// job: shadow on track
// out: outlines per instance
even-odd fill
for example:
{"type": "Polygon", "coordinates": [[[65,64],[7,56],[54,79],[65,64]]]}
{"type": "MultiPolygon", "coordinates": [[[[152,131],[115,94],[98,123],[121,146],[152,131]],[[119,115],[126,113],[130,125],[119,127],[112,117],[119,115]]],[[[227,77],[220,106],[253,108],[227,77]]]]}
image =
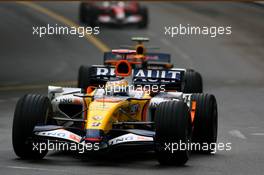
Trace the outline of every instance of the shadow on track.
{"type": "MultiPolygon", "coordinates": [[[[23,161],[26,163],[44,166],[62,166],[62,167],[66,166],[97,167],[102,167],[121,168],[136,169],[141,170],[154,169],[158,170],[167,169],[180,169],[191,168],[190,162],[183,166],[163,166],[159,164],[153,151],[141,152],[143,151],[137,151],[117,150],[112,151],[80,154],[73,152],[62,152],[64,151],[50,153],[49,155],[42,160],[24,160],[16,159],[13,161],[19,162],[23,161]]],[[[209,159],[213,159],[221,157],[223,155],[212,155],[196,153],[192,153],[190,160],[196,161],[197,160],[209,159]]]]}

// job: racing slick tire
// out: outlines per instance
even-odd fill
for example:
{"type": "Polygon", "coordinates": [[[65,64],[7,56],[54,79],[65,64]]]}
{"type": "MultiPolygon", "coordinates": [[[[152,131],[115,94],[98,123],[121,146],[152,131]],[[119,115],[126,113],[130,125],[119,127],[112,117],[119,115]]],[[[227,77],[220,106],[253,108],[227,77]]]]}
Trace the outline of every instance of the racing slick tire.
{"type": "Polygon", "coordinates": [[[201,74],[191,69],[187,69],[184,75],[184,80],[183,78],[184,84],[183,82],[182,92],[187,93],[202,93],[203,91],[203,83],[201,74]]]}
{"type": "Polygon", "coordinates": [[[141,29],[146,28],[147,28],[149,20],[148,17],[148,9],[146,7],[142,7],[139,9],[139,13],[142,17],[142,19],[138,24],[138,28],[143,28],[141,29]]]}
{"type": "Polygon", "coordinates": [[[85,7],[83,3],[81,3],[79,9],[79,19],[81,23],[85,23],[86,22],[86,18],[85,7]]]}
{"type": "Polygon", "coordinates": [[[14,151],[19,158],[26,159],[42,159],[46,155],[48,151],[47,149],[40,152],[39,150],[34,149],[32,140],[31,140],[34,127],[38,124],[47,124],[50,119],[51,121],[51,116],[52,112],[50,100],[46,97],[41,95],[28,94],[19,99],[16,105],[13,122],[12,135],[12,142],[14,151]]]}
{"type": "Polygon", "coordinates": [[[156,129],[155,142],[155,150],[158,160],[161,165],[183,165],[189,160],[190,151],[187,147],[190,142],[192,129],[191,124],[190,114],[188,111],[188,106],[182,101],[167,101],[159,104],[156,111],[155,116],[155,125],[156,129]],[[185,145],[186,147],[182,149],[179,149],[181,144],[185,145]],[[178,145],[178,148],[174,150],[174,145],[178,145]],[[168,148],[168,144],[170,147],[168,148]]]}
{"type": "Polygon", "coordinates": [[[201,146],[207,144],[205,145],[210,146],[208,150],[206,149],[207,150],[199,149],[201,150],[196,150],[197,152],[206,153],[210,153],[215,150],[215,146],[217,139],[218,117],[217,108],[217,102],[215,96],[210,94],[195,94],[193,95],[192,96],[192,101],[196,101],[196,105],[195,114],[193,125],[193,132],[192,139],[193,143],[197,143],[201,145],[201,146]]]}
{"type": "Polygon", "coordinates": [[[97,87],[101,85],[103,86],[105,84],[105,80],[94,78],[92,77],[97,74],[96,73],[96,72],[94,68],[89,66],[82,66],[84,65],[80,66],[78,74],[78,88],[80,88],[84,90],[86,90],[89,86],[93,86],[97,87]]]}
{"type": "Polygon", "coordinates": [[[92,7],[87,6],[85,3],[81,3],[79,9],[79,17],[80,23],[84,23],[92,27],[96,26],[95,25],[95,21],[96,17],[95,12],[92,7]]]}

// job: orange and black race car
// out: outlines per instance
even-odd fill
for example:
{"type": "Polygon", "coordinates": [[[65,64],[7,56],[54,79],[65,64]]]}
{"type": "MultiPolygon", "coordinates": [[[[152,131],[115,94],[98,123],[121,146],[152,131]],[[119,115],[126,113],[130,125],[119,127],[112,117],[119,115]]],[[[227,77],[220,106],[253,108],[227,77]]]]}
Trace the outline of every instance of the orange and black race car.
{"type": "MultiPolygon", "coordinates": [[[[48,97],[40,95],[29,94],[22,97],[17,103],[13,123],[13,147],[17,156],[23,159],[40,159],[44,157],[49,150],[60,150],[62,146],[73,151],[84,152],[116,149],[129,146],[129,150],[135,148],[145,148],[140,150],[144,151],[154,150],[160,163],[168,165],[182,165],[186,163],[190,156],[190,152],[194,150],[210,153],[214,151],[217,137],[217,103],[213,94],[187,94],[180,92],[166,92],[165,89],[159,89],[142,86],[137,86],[132,75],[132,67],[135,62],[128,61],[126,55],[136,53],[130,50],[114,50],[113,53],[121,55],[123,59],[116,62],[114,70],[116,76],[107,81],[103,87],[94,87],[92,82],[85,91],[79,88],[68,88],[49,86],[48,97]]],[[[161,75],[167,75],[156,78],[162,80],[167,80],[172,79],[171,74],[177,76],[177,71],[169,70],[165,70],[161,75]]],[[[146,79],[146,76],[137,76],[137,79],[146,79]]],[[[97,70],[105,73],[107,69],[97,70]]]]}
{"type": "MultiPolygon", "coordinates": [[[[142,37],[132,37],[131,40],[136,42],[137,44],[133,46],[129,45],[121,45],[120,47],[124,49],[132,49],[136,50],[136,54],[134,55],[135,54],[128,55],[127,59],[132,60],[138,62],[137,67],[146,68],[154,68],[158,69],[167,68],[172,68],[174,64],[171,64],[171,58],[170,54],[157,52],[149,52],[149,50],[159,49],[156,47],[150,47],[145,45],[144,42],[148,42],[150,38],[142,37]]],[[[120,60],[122,58],[118,55],[116,55],[111,52],[105,52],[104,55],[104,65],[114,65],[116,61],[116,60],[120,60]]]]}
{"type": "Polygon", "coordinates": [[[129,2],[117,1],[104,1],[102,2],[81,2],[80,6],[79,15],[80,21],[89,25],[92,26],[103,24],[122,26],[127,25],[136,25],[140,28],[146,28],[148,25],[148,11],[146,7],[142,6],[137,2],[133,1],[129,2]]]}
{"type": "MultiPolygon", "coordinates": [[[[153,47],[148,47],[143,44],[150,39],[143,37],[135,37],[131,39],[138,43],[134,46],[121,46],[124,50],[129,49],[135,49],[137,54],[128,54],[126,59],[134,63],[132,66],[132,75],[136,84],[153,85],[160,84],[164,84],[167,90],[178,91],[186,93],[203,93],[203,84],[202,77],[200,73],[192,69],[174,68],[171,62],[171,55],[166,53],[152,52],[147,51],[155,48],[153,47]],[[138,77],[143,78],[145,79],[138,79],[138,77]]],[[[83,65],[79,68],[78,79],[78,87],[81,88],[86,89],[91,82],[95,86],[104,85],[107,80],[111,77],[115,77],[115,71],[114,73],[115,66],[118,61],[123,59],[122,56],[115,54],[111,52],[104,52],[104,65],[96,66],[89,66],[83,65]]]]}

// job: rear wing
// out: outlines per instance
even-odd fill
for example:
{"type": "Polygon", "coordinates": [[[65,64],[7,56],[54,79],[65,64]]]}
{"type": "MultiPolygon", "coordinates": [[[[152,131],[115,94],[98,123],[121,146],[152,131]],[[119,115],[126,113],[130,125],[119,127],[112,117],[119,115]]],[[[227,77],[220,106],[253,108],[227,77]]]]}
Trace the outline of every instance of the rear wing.
{"type": "MultiPolygon", "coordinates": [[[[133,81],[135,85],[163,85],[171,87],[176,90],[180,89],[183,81],[183,77],[185,73],[186,69],[142,69],[134,68],[132,71],[132,75],[133,81]]],[[[115,73],[115,67],[109,66],[94,65],[91,67],[95,70],[91,71],[94,72],[94,75],[91,75],[91,78],[104,80],[107,81],[116,78],[115,73]]]]}
{"type": "MultiPolygon", "coordinates": [[[[170,54],[162,53],[147,53],[145,56],[145,60],[148,62],[162,62],[169,63],[171,62],[171,58],[170,54]]],[[[113,60],[118,60],[122,59],[120,55],[114,54],[111,52],[105,52],[104,55],[104,63],[106,63],[106,61],[113,60]]],[[[127,55],[127,59],[133,59],[135,55],[127,55]]]]}
{"type": "Polygon", "coordinates": [[[164,62],[169,63],[171,62],[171,58],[170,54],[162,53],[147,53],[146,55],[146,59],[147,61],[156,62],[164,62]]]}

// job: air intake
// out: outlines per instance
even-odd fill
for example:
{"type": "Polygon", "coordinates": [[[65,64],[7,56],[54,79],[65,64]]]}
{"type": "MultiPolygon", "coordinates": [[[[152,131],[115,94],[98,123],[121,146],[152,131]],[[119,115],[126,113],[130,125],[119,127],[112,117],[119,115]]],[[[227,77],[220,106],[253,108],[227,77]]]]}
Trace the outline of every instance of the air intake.
{"type": "Polygon", "coordinates": [[[115,72],[116,76],[122,77],[126,77],[131,75],[132,70],[131,65],[127,60],[121,60],[119,61],[118,61],[116,65],[115,72]]]}

